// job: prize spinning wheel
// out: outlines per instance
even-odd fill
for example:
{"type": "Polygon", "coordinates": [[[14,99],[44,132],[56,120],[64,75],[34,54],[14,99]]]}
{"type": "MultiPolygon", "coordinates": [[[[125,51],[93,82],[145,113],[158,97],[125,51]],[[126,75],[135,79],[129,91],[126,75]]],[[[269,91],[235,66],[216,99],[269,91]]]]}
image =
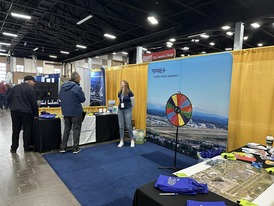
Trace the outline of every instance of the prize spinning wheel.
{"type": "Polygon", "coordinates": [[[174,148],[175,146],[174,162],[173,167],[163,167],[169,169],[176,171],[179,169],[176,166],[176,159],[178,140],[178,130],[179,126],[183,126],[187,124],[190,120],[192,116],[192,105],[189,99],[184,95],[179,92],[180,93],[173,94],[168,100],[166,106],[166,114],[168,119],[170,123],[176,126],[176,138],[174,148]]]}
{"type": "Polygon", "coordinates": [[[180,93],[175,93],[177,94],[173,94],[168,100],[166,106],[166,114],[168,119],[170,123],[178,127],[181,126],[183,126],[189,122],[192,116],[192,105],[189,99],[184,95],[180,93]]]}

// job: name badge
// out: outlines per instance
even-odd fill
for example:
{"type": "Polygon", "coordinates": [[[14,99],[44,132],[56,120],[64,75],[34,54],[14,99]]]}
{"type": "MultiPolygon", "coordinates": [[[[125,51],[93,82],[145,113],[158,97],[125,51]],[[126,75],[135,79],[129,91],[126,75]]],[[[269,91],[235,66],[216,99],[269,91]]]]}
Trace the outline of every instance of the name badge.
{"type": "Polygon", "coordinates": [[[124,108],[124,103],[121,103],[121,108],[124,108]]]}

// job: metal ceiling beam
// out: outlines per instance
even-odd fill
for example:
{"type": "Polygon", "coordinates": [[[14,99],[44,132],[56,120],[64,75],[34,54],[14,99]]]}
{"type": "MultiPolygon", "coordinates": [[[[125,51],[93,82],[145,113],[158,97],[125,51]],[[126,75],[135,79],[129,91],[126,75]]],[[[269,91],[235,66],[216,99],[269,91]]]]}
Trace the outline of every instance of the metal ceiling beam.
{"type": "Polygon", "coordinates": [[[151,34],[132,40],[125,42],[117,44],[101,49],[95,51],[80,55],[70,58],[64,60],[64,62],[70,62],[82,59],[86,59],[84,58],[95,56],[99,54],[104,54],[118,50],[124,49],[129,47],[129,45],[139,45],[143,43],[144,42],[150,41],[157,37],[157,38],[166,36],[169,33],[174,32],[175,28],[170,28],[165,30],[164,30],[151,34]]]}

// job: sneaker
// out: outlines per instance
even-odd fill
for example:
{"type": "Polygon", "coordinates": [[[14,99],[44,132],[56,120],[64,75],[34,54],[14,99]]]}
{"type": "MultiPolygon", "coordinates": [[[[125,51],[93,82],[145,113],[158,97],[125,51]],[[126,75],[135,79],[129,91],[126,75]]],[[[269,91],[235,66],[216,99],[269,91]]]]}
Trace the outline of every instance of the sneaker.
{"type": "Polygon", "coordinates": [[[61,149],[60,148],[59,153],[63,153],[61,154],[66,153],[66,150],[65,149],[61,149]]]}
{"type": "Polygon", "coordinates": [[[124,142],[122,141],[120,141],[120,143],[118,145],[119,148],[124,146],[124,142]]]}
{"type": "Polygon", "coordinates": [[[136,141],[132,140],[131,141],[130,147],[135,147],[135,142],[136,141]]]}
{"type": "Polygon", "coordinates": [[[79,153],[81,150],[80,148],[76,148],[78,149],[74,149],[73,152],[75,154],[79,153]]]}

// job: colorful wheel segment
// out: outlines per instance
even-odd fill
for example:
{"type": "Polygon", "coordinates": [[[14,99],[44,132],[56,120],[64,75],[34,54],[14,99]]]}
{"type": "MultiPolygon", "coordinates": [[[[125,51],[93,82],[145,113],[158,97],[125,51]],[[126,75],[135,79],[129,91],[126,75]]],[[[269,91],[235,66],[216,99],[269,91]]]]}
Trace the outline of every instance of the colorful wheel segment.
{"type": "Polygon", "coordinates": [[[189,122],[192,116],[192,105],[189,99],[184,95],[180,93],[176,93],[178,94],[173,94],[168,100],[166,106],[166,114],[168,119],[170,123],[176,126],[183,126],[189,122]]]}

